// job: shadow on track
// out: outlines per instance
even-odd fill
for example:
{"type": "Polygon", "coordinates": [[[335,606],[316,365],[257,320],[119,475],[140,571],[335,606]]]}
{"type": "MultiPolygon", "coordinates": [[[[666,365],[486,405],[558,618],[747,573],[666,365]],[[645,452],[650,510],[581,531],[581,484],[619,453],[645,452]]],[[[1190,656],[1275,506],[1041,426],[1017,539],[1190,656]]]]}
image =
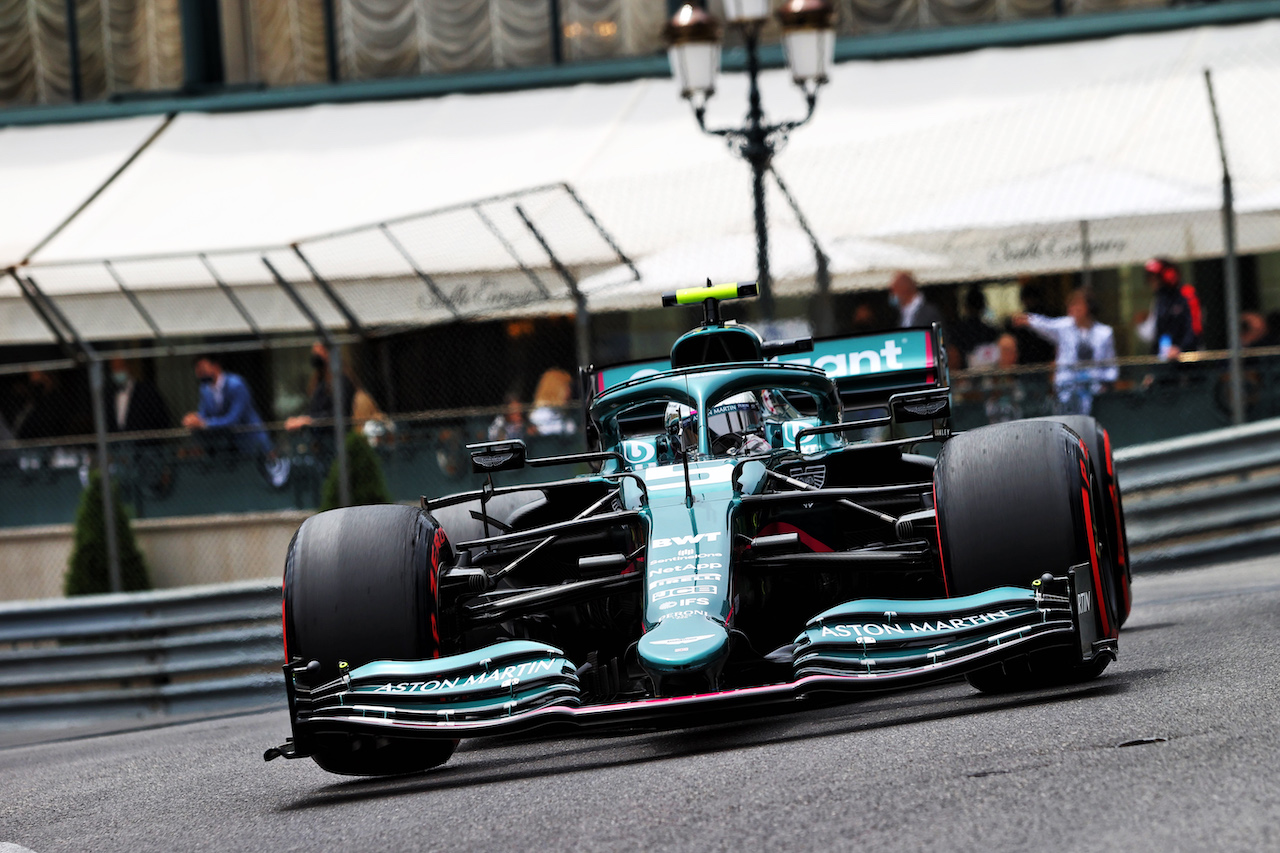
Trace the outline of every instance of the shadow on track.
{"type": "MultiPolygon", "coordinates": [[[[779,714],[775,707],[764,720],[757,708],[754,717],[674,729],[616,734],[609,739],[629,738],[626,754],[621,756],[594,737],[592,743],[552,752],[512,765],[511,758],[497,756],[413,775],[390,778],[357,778],[337,783],[277,809],[286,813],[375,799],[565,775],[588,771],[639,765],[755,747],[851,735],[868,731],[1037,706],[1118,695],[1129,690],[1128,671],[1120,678],[1107,678],[1084,685],[1018,694],[992,696],[973,693],[966,696],[938,695],[926,700],[908,697],[877,703],[871,708],[846,701],[779,714]],[[803,724],[822,724],[821,730],[772,732],[783,726],[790,729],[803,724]],[[885,713],[914,710],[909,716],[884,719],[885,713]],[[651,751],[647,754],[635,754],[647,744],[651,751]],[[569,761],[580,756],[584,761],[569,761]]],[[[465,753],[473,756],[501,745],[490,743],[483,749],[465,753]]],[[[543,741],[554,744],[553,738],[521,738],[521,742],[543,741]]]]}
{"type": "Polygon", "coordinates": [[[1157,622],[1142,624],[1134,624],[1126,623],[1122,631],[1122,636],[1127,636],[1135,633],[1152,631],[1178,627],[1180,623],[1167,621],[1165,622],[1157,622]]]}

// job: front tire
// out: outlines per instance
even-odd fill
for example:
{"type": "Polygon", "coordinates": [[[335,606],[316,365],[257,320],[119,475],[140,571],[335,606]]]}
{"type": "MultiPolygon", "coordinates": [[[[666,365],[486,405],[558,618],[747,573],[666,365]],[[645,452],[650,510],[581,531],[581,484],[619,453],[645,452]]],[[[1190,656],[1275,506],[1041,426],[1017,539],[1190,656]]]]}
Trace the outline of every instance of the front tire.
{"type": "Polygon", "coordinates": [[[1131,611],[1131,571],[1121,495],[1116,477],[1109,433],[1093,417],[1080,415],[1068,416],[1056,416],[1042,419],[1062,423],[1082,438],[1087,446],[1095,479],[1099,489],[1101,526],[1109,560],[1117,627],[1123,626],[1131,611]]]}
{"type": "MultiPolygon", "coordinates": [[[[1096,564],[1097,517],[1091,505],[1092,489],[1077,436],[1059,423],[1026,421],[989,426],[956,436],[945,444],[938,456],[934,477],[940,553],[949,596],[962,596],[1005,585],[1027,588],[1046,571],[1062,577],[1070,567],[1084,563],[1096,564]]],[[[1065,647],[1045,650],[970,674],[969,683],[983,692],[1003,692],[1072,683],[1100,675],[1109,659],[1104,656],[1079,665],[1076,649],[1065,647]]],[[[1108,633],[1109,626],[1099,625],[1100,633],[1108,633]]]]}
{"type": "MultiPolygon", "coordinates": [[[[438,572],[450,545],[429,514],[411,506],[377,505],[332,510],[307,519],[295,534],[287,556],[284,583],[284,625],[286,654],[291,663],[317,661],[321,666],[316,685],[337,678],[339,660],[353,668],[375,660],[423,660],[439,657],[441,645],[438,598],[438,572]]],[[[327,771],[347,775],[394,775],[422,771],[446,762],[456,748],[456,741],[413,740],[326,735],[309,746],[315,762],[327,771]]]]}

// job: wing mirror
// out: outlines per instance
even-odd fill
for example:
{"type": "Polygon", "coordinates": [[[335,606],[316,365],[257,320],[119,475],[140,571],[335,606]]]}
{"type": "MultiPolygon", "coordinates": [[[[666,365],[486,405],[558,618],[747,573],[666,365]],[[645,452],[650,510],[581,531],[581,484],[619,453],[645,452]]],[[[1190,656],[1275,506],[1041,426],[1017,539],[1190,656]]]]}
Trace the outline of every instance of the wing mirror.
{"type": "Polygon", "coordinates": [[[664,428],[672,454],[683,452],[682,407],[677,403],[669,402],[664,415],[664,428]]]}

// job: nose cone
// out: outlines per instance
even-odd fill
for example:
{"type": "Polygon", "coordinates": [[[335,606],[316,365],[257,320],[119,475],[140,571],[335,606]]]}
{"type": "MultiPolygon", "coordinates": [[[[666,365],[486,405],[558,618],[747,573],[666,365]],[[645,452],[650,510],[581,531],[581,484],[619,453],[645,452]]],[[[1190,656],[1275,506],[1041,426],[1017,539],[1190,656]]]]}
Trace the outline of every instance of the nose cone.
{"type": "Polygon", "coordinates": [[[718,671],[729,650],[728,635],[723,625],[704,616],[694,615],[686,618],[669,618],[662,621],[640,639],[638,649],[640,661],[645,670],[659,680],[664,676],[702,671],[718,671]]]}

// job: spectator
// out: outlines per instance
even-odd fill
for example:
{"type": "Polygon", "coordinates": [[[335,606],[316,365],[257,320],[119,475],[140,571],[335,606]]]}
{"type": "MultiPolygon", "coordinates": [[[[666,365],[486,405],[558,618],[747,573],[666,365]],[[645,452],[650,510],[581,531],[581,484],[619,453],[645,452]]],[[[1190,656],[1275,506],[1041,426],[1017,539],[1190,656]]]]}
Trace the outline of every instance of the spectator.
{"type": "Polygon", "coordinates": [[[1247,311],[1241,313],[1240,324],[1241,345],[1248,348],[1260,347],[1280,346],[1280,311],[1264,316],[1261,312],[1253,311],[1247,311]]]}
{"type": "Polygon", "coordinates": [[[1154,297],[1152,310],[1135,318],[1138,336],[1152,345],[1151,352],[1163,359],[1175,359],[1182,353],[1198,350],[1199,302],[1192,289],[1191,295],[1195,305],[1194,310],[1184,290],[1177,267],[1168,259],[1152,258],[1145,266],[1147,280],[1154,297]]]}
{"type": "MultiPolygon", "coordinates": [[[[1020,365],[1042,364],[1053,361],[1055,357],[1055,349],[1052,343],[1046,340],[1029,328],[1012,326],[1012,332],[1017,340],[1020,365]]],[[[1041,285],[1033,277],[1025,276],[1019,279],[1019,297],[1024,313],[1048,315],[1056,312],[1052,311],[1041,285]]]]}
{"type": "Polygon", "coordinates": [[[108,406],[108,429],[112,432],[154,431],[169,429],[173,426],[172,416],[158,390],[148,381],[139,377],[136,364],[127,362],[122,358],[116,357],[110,360],[111,377],[114,390],[112,405],[108,406]]]}
{"type": "Polygon", "coordinates": [[[984,317],[987,307],[986,298],[980,286],[975,284],[970,286],[965,295],[965,310],[961,318],[950,331],[949,343],[954,346],[959,356],[956,365],[963,368],[995,366],[999,361],[1000,350],[997,342],[1001,335],[1000,330],[988,323],[984,317]]]}
{"type": "Polygon", "coordinates": [[[905,271],[897,272],[889,286],[890,302],[897,310],[896,324],[900,327],[928,327],[934,323],[943,324],[942,314],[936,306],[926,300],[917,283],[911,274],[905,271]]]}
{"type": "Polygon", "coordinates": [[[28,440],[62,437],[68,434],[68,418],[74,404],[57,378],[52,374],[39,370],[32,370],[27,373],[26,382],[17,386],[14,391],[21,401],[13,421],[12,430],[17,439],[28,440]]]}
{"type": "Polygon", "coordinates": [[[1115,354],[1114,333],[1111,327],[1096,320],[1097,306],[1092,294],[1081,288],[1074,291],[1068,301],[1067,316],[1054,318],[1028,313],[1016,315],[1013,320],[1015,326],[1029,328],[1056,345],[1054,386],[1057,398],[1057,414],[1090,414],[1094,395],[1118,378],[1118,368],[1114,365],[1115,354]],[[1091,362],[1100,362],[1095,365],[1081,366],[1091,362]]]}
{"type": "MultiPolygon", "coordinates": [[[[1170,280],[1187,301],[1187,306],[1192,324],[1192,333],[1196,341],[1197,351],[1204,338],[1204,315],[1196,290],[1189,281],[1178,283],[1179,276],[1178,266],[1163,257],[1153,257],[1144,266],[1148,274],[1160,279],[1170,280]]],[[[1155,330],[1155,314],[1150,317],[1138,331],[1138,336],[1148,343],[1158,342],[1155,330]]]]}
{"type": "MultiPolygon", "coordinates": [[[[1023,418],[1023,402],[1027,393],[1016,375],[1002,372],[998,374],[983,377],[982,386],[985,393],[984,409],[989,423],[1001,423],[1023,418]]],[[[1015,368],[1019,362],[1018,339],[1011,333],[1003,333],[997,340],[996,345],[999,352],[997,365],[1002,368],[1015,368]]]]}
{"type": "Polygon", "coordinates": [[[254,457],[268,480],[277,489],[288,481],[291,462],[286,458],[276,456],[273,445],[253,404],[250,388],[241,376],[224,371],[217,356],[207,355],[196,359],[194,370],[200,387],[198,410],[183,415],[182,426],[203,433],[207,451],[215,451],[215,436],[235,447],[240,453],[254,457]]]}
{"type": "MultiPolygon", "coordinates": [[[[286,419],[285,426],[287,430],[295,431],[312,425],[315,420],[334,418],[333,380],[328,349],[319,341],[312,344],[310,360],[313,370],[308,382],[308,406],[307,413],[286,419]]],[[[349,372],[344,369],[342,387],[342,411],[349,424],[352,417],[356,388],[356,384],[351,380],[349,372]]]]}
{"type": "Polygon", "coordinates": [[[543,373],[535,390],[532,410],[529,415],[529,432],[542,435],[564,435],[576,433],[575,420],[565,410],[572,398],[572,378],[568,372],[559,368],[550,368],[543,373]]]}
{"type": "Polygon", "coordinates": [[[882,329],[884,325],[880,318],[878,313],[873,305],[867,301],[860,300],[854,306],[850,331],[851,335],[877,331],[882,329]]]}
{"type": "Polygon", "coordinates": [[[520,439],[525,438],[527,427],[523,407],[517,395],[513,393],[507,396],[505,402],[505,410],[492,421],[487,432],[489,441],[520,439]]]}
{"type": "Polygon", "coordinates": [[[2,412],[0,412],[0,462],[8,462],[14,454],[5,445],[10,442],[14,441],[15,437],[2,412]]]}

